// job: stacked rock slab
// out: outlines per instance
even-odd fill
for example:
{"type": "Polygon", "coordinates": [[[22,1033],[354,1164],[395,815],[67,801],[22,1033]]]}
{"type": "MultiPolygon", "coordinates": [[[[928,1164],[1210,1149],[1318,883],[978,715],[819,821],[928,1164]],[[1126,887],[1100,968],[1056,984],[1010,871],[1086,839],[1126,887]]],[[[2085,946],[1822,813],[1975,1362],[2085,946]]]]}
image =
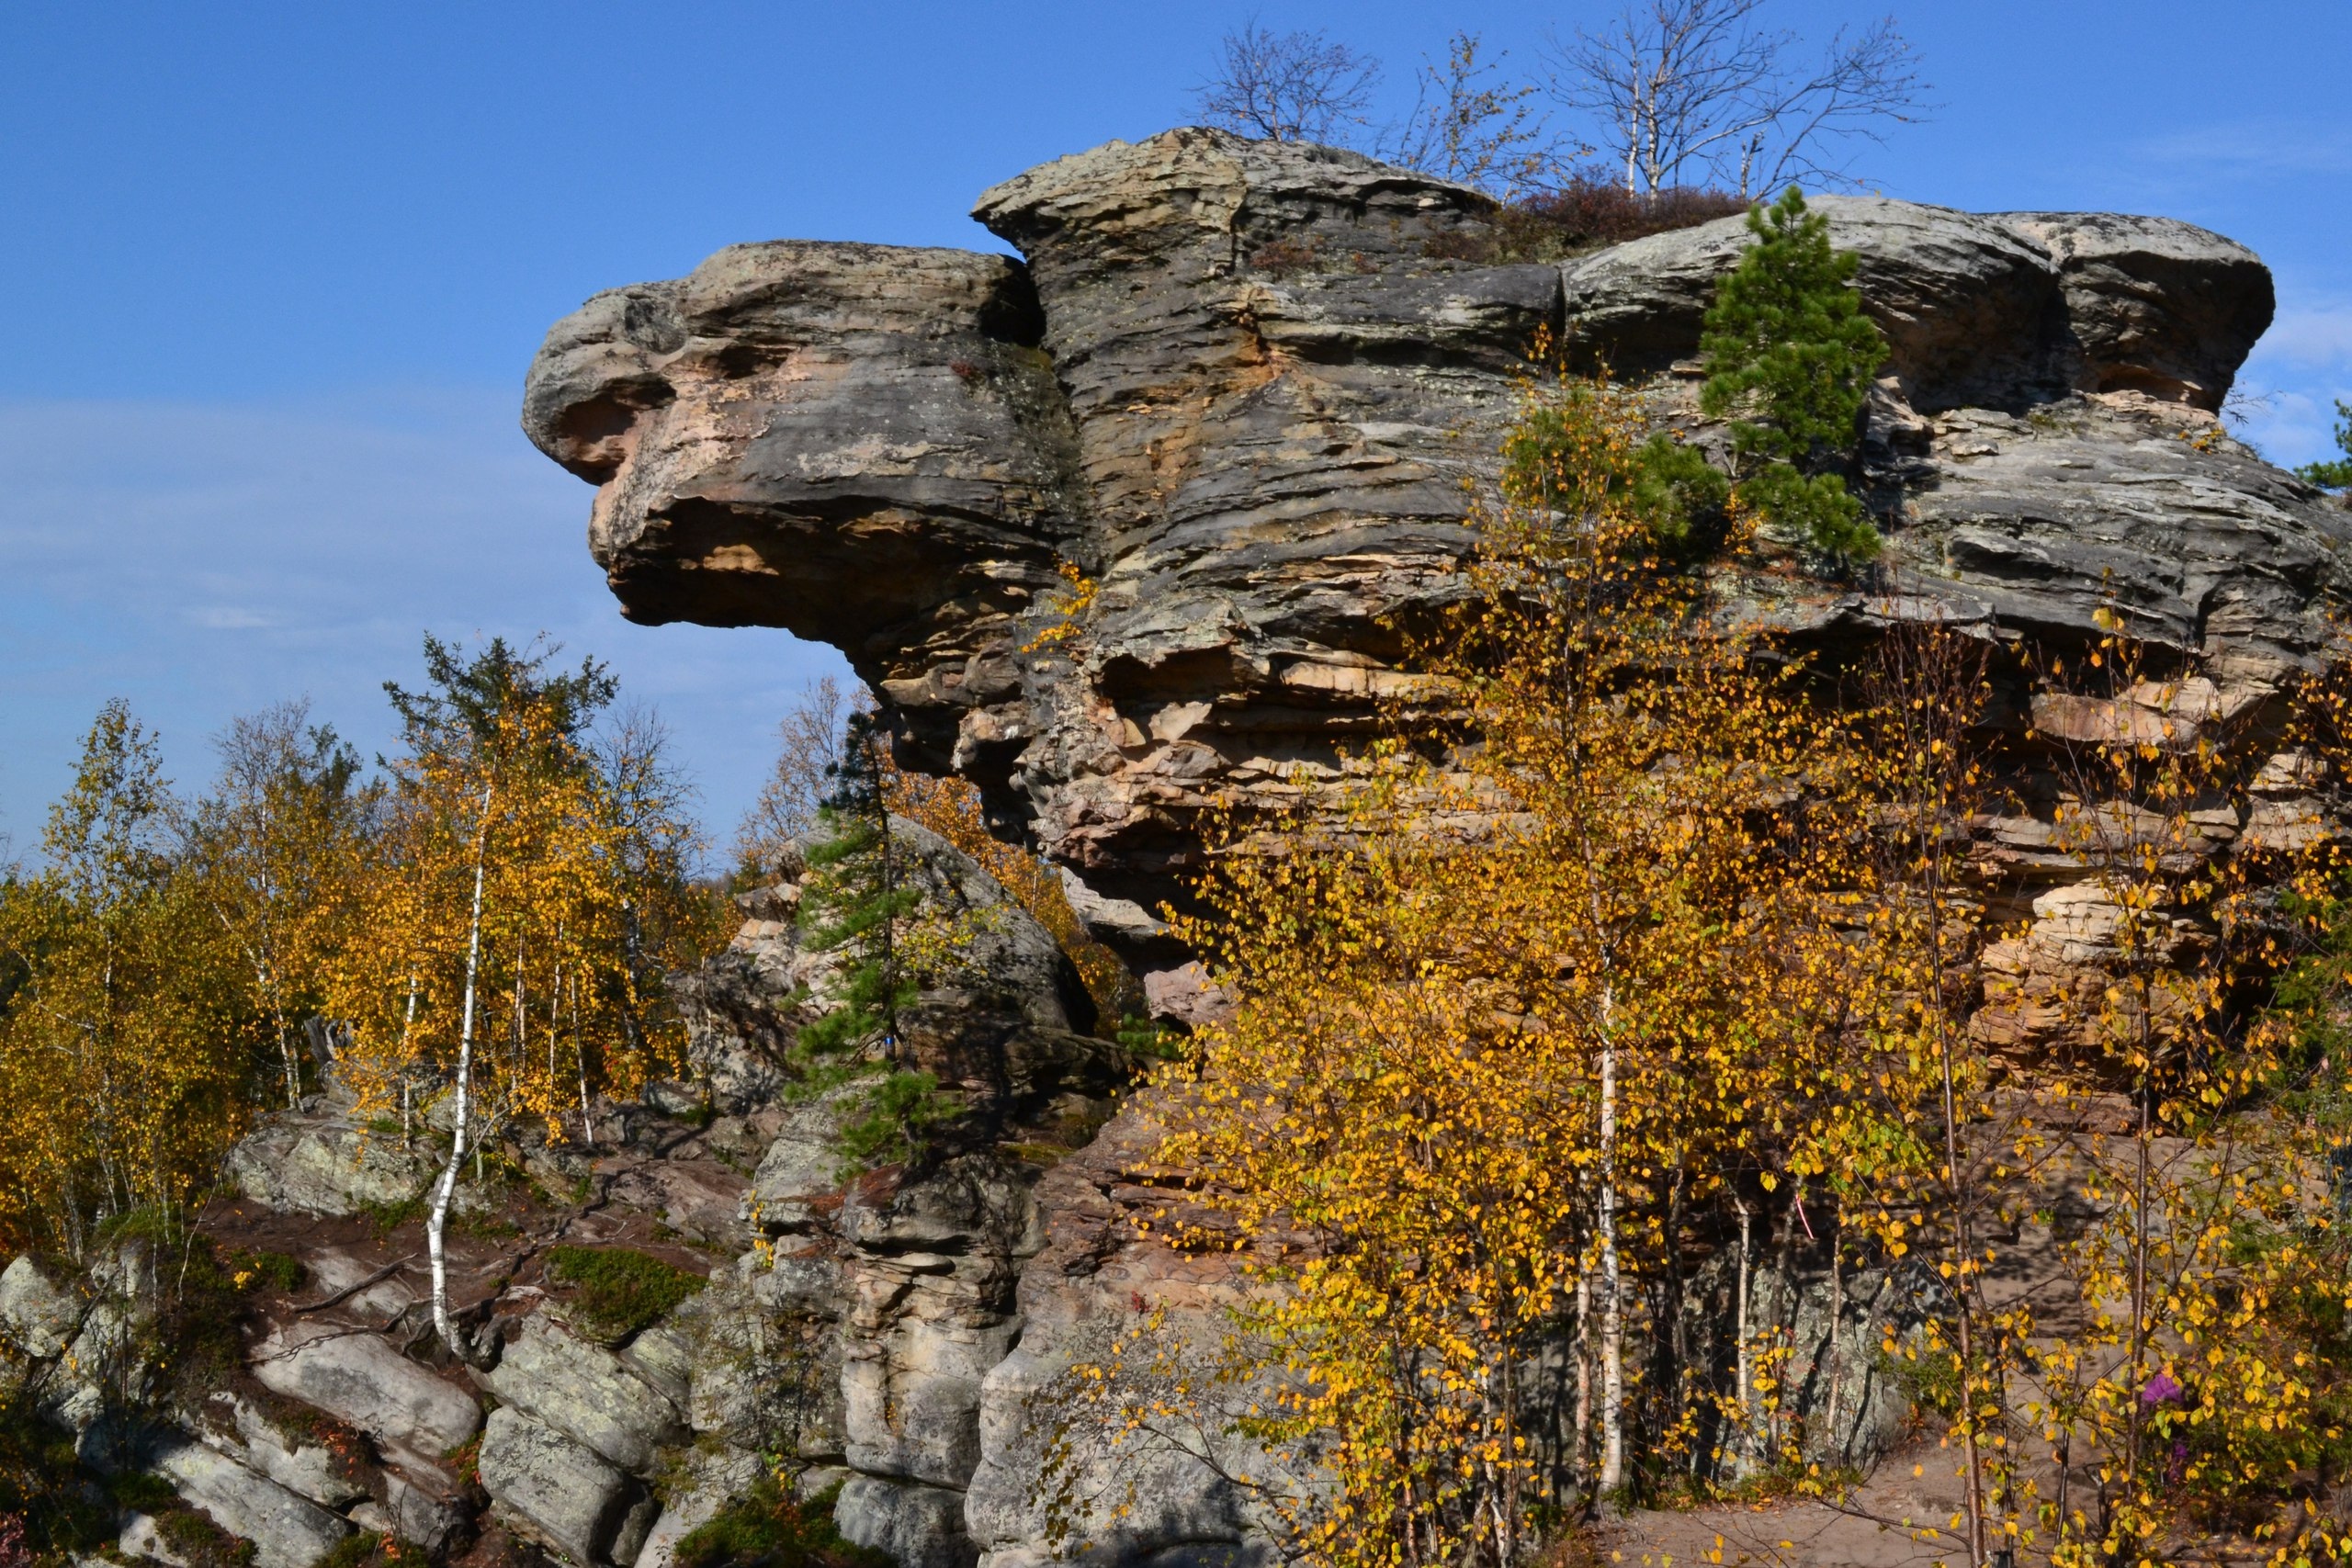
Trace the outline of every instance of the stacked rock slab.
{"type": "MultiPolygon", "coordinates": [[[[804,242],[731,247],[684,279],[605,293],[552,330],[528,380],[524,426],[545,452],[596,485],[590,545],[631,619],[779,626],[836,645],[885,702],[908,762],[971,778],[1002,823],[1059,862],[1097,933],[1150,966],[1146,990],[1179,1016],[1202,995],[1148,910],[1178,889],[1212,801],[1276,806],[1373,730],[1406,647],[1458,594],[1471,512],[1540,341],[1635,385],[1654,417],[1708,448],[1724,438],[1698,417],[1693,358],[1713,288],[1752,239],[1734,218],[1551,263],[1493,264],[1492,207],[1472,191],[1343,152],[1186,129],[1060,159],[985,192],[973,215],[1022,257],[804,242]]],[[[1968,213],[1873,197],[1818,198],[1891,353],[1868,413],[1859,476],[1889,542],[1882,577],[1866,585],[1807,577],[1792,556],[1723,579],[1735,612],[1847,651],[1908,618],[1959,624],[1998,642],[2062,649],[2093,637],[2108,607],[2196,679],[2087,704],[2002,690],[1994,716],[2011,734],[2088,739],[2146,723],[2256,718],[2328,647],[2352,516],[2228,437],[2216,413],[2274,307],[2268,271],[2242,245],[2174,220],[2109,214],[1968,213]]],[[[1212,1337],[1238,1284],[1228,1264],[1139,1237],[1130,1221],[1168,1201],[1170,1174],[1151,1169],[1149,1105],[1136,1104],[1040,1181],[934,1221],[915,1193],[886,1222],[829,1192],[811,1136],[784,1130],[754,1185],[797,1300],[842,1314],[843,1521],[909,1562],[1028,1568],[1054,1555],[1046,1459],[1061,1372],[1148,1312],[1172,1343],[1212,1337]],[[890,1379],[932,1377],[940,1433],[911,1441],[874,1413],[911,1409],[890,1379]]],[[[1998,1048],[2030,1053],[2064,1043],[2072,996],[2097,984],[2114,923],[2052,833],[2058,790],[2025,747],[2010,811],[1984,823],[1982,848],[2029,928],[1991,955],[1999,992],[1976,1026],[1998,1048]]],[[[1105,1561],[1248,1562],[1267,1550],[1240,1497],[1202,1465],[1166,1454],[1148,1462],[1083,1455],[1074,1486],[1132,1506],[1092,1521],[1105,1561]]],[[[1872,1303],[1830,1322],[1818,1280],[1779,1279],[1758,1289],[1812,1361],[1868,1362],[1879,1323],[1917,1316],[1933,1288],[1893,1277],[1847,1283],[1872,1303]]],[[[2249,811],[2203,822],[2204,852],[2335,828],[2309,761],[2288,751],[2261,763],[2249,811]]],[[[1868,1461],[1901,1427],[1899,1395],[1850,1390],[1824,1461],[1868,1461]]],[[[726,1037],[748,1039],[782,969],[747,956],[707,982],[726,1037]]]]}
{"type": "MultiPolygon", "coordinates": [[[[524,424],[543,450],[597,484],[591,546],[633,619],[775,625],[836,644],[889,705],[908,761],[971,777],[1001,817],[1106,898],[1153,906],[1178,888],[1200,812],[1221,792],[1272,805],[1369,730],[1406,641],[1457,591],[1471,482],[1486,479],[1539,333],[1645,385],[1662,421],[1695,425],[1689,367],[1713,284],[1750,239],[1734,218],[1547,265],[1473,264],[1492,209],[1472,191],[1342,152],[1189,129],[1059,159],[985,193],[974,215],[1025,258],[800,242],[729,249],[685,279],[603,294],[553,330],[529,377],[524,424]],[[1044,637],[1074,601],[1055,571],[1064,562],[1094,582],[1080,637],[1044,637]]],[[[2229,661],[2235,680],[2270,685],[2321,646],[2345,514],[2228,439],[2212,416],[2273,307],[2267,270],[2243,246],[2177,221],[2101,214],[1969,214],[1877,197],[1819,198],[1892,349],[1865,455],[1902,593],[2006,635],[2082,637],[2109,597],[2162,644],[2229,661]]],[[[1804,632],[1869,636],[1884,599],[1779,572],[1733,589],[1804,632]]]]}

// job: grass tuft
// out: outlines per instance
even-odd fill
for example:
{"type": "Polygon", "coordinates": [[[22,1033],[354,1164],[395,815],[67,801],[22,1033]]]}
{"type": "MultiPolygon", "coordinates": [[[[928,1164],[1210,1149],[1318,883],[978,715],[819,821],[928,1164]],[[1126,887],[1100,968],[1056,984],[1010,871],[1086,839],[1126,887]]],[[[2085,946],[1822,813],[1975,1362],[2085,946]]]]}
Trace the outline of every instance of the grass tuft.
{"type": "Polygon", "coordinates": [[[573,1290],[563,1309],[569,1322],[586,1336],[609,1344],[622,1340],[650,1325],[704,1287],[707,1280],[645,1254],[628,1248],[561,1246],[547,1254],[549,1278],[573,1290]]]}

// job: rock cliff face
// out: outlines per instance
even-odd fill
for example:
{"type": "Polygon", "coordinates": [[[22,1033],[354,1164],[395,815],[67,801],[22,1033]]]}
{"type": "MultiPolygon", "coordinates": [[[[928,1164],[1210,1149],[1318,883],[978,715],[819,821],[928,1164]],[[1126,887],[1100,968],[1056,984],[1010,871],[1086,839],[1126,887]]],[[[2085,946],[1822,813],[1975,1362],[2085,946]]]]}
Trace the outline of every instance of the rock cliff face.
{"type": "MultiPolygon", "coordinates": [[[[590,544],[632,618],[776,625],[836,644],[890,705],[906,761],[973,778],[999,817],[1110,899],[1155,904],[1193,851],[1193,818],[1220,788],[1266,801],[1368,728],[1404,637],[1456,592],[1470,482],[1485,478],[1538,333],[1642,383],[1662,423],[1696,426],[1689,365],[1713,285],[1747,241],[1733,218],[1545,265],[1449,260],[1494,249],[1487,205],[1472,192],[1342,152],[1187,130],[1059,159],[983,194],[974,215],[1025,258],[800,242],[729,248],[684,279],[602,294],[552,331],[529,377],[524,424],[544,451],[598,485],[590,544]],[[1064,561],[1100,585],[1070,637],[1038,641],[1065,614],[1064,561]]],[[[1870,420],[1864,468],[1902,592],[2014,637],[2080,637],[2109,595],[2158,643],[2214,658],[2251,692],[2312,656],[2347,528],[2345,514],[2229,439],[2213,415],[2273,307],[2267,270],[2243,246],[2174,220],[2098,214],[1971,214],[1877,198],[1820,199],[1893,353],[1870,420]]],[[[1778,573],[1734,589],[1809,636],[1867,635],[1888,600],[1778,573]]]]}
{"type": "MultiPolygon", "coordinates": [[[[1061,159],[984,194],[975,214],[1022,256],[787,241],[729,248],[684,278],[604,293],[554,328],[529,377],[524,423],[541,449],[596,486],[590,543],[631,617],[780,626],[837,645],[888,703],[906,761],[975,779],[1000,818],[1070,869],[1072,903],[1104,939],[1144,960],[1164,1012],[1194,1006],[1148,914],[1196,850],[1193,819],[1219,790],[1270,802],[1370,730],[1405,641],[1459,592],[1468,513],[1540,333],[1637,383],[1655,417],[1708,445],[1688,372],[1711,287],[1747,242],[1730,220],[1553,263],[1502,263],[1482,197],[1351,153],[1185,130],[1061,159]]],[[[1040,1568],[1054,1553],[1057,1487],[1102,1561],[1190,1568],[1272,1561],[1246,1495],[1184,1453],[1076,1447],[1057,1469],[1064,1370],[1152,1313],[1172,1354],[1213,1343],[1239,1283],[1228,1258],[1177,1250],[1129,1223],[1182,1196],[1152,1161],[1154,1100],[1119,1097],[1136,1064],[1100,1038],[1054,942],[947,845],[904,829],[931,908],[975,923],[970,962],[909,1010],[908,1047],[962,1102],[961,1133],[916,1170],[844,1171],[838,1096],[798,1097],[781,1055],[831,983],[830,960],[800,943],[791,882],[750,897],[735,943],[686,983],[698,1078],[604,1111],[594,1150],[514,1133],[509,1153],[540,1196],[483,1199],[453,1258],[468,1355],[431,1362],[412,1246],[380,1224],[432,1166],[326,1098],[266,1125],[230,1162],[244,1198],[207,1220],[227,1241],[299,1254],[309,1282],[263,1300],[242,1371],[196,1402],[127,1382],[142,1327],[134,1250],[67,1282],[21,1259],[0,1277],[0,1369],[89,1454],[153,1471],[278,1568],[304,1568],[356,1529],[389,1530],[443,1552],[499,1531],[585,1564],[664,1568],[677,1541],[785,1452],[839,1492],[842,1529],[911,1568],[1040,1568]],[[684,1305],[621,1335],[594,1331],[542,1256],[554,1242],[635,1247],[709,1278],[684,1305]]],[[[1859,469],[1890,543],[1885,581],[1826,582],[1772,558],[1724,576],[1740,608],[1827,646],[1862,642],[1894,618],[1928,615],[2048,648],[2086,637],[2105,604],[2199,671],[2182,692],[2032,711],[2042,734],[2099,733],[2154,716],[2254,715],[2324,646],[2352,517],[2229,439],[2214,414],[2272,307],[2267,272],[2243,247],[2178,222],[2108,215],[1968,214],[1868,197],[1821,200],[1891,345],[1859,469]]],[[[2007,1050],[2059,1043],[2072,991],[2095,980],[2114,921],[2049,838],[2054,785],[2024,759],[2014,813],[1984,823],[1984,847],[2031,923],[1990,956],[1998,991],[1976,1027],[2007,1050]]],[[[1802,1259],[1757,1284],[1754,1311],[1791,1334],[1792,1403],[1816,1415],[1820,1367],[1860,1366],[1935,1302],[1921,1278],[1848,1275],[1841,1317],[1802,1259]]],[[[2247,813],[2210,814],[2202,852],[2313,826],[2317,781],[2285,753],[2261,766],[2247,813]]],[[[1903,1396],[1869,1380],[1845,1390],[1815,1458],[1868,1461],[1901,1431],[1903,1396]]],[[[1726,1286],[1702,1265],[1688,1293],[1691,1342],[1719,1348],[1726,1286]]],[[[125,1551],[167,1554],[153,1521],[130,1521],[125,1551]]],[[[2002,694],[2017,732],[2032,697],[2002,694]]]]}
{"type": "MultiPolygon", "coordinates": [[[[835,644],[886,702],[906,762],[973,779],[999,818],[1071,872],[1073,902],[1102,938],[1136,957],[1163,1014],[1200,1003],[1143,909],[1174,891],[1213,796],[1273,803],[1370,731],[1407,641],[1460,592],[1468,515],[1539,340],[1634,384],[1655,420],[1709,447],[1691,363],[1713,285],[1750,241],[1736,218],[1548,263],[1465,261],[1499,253],[1490,206],[1473,192],[1342,152],[1184,130],[1060,159],[983,193],[973,215],[1022,257],[797,242],[729,248],[684,279],[605,293],[554,328],[529,377],[524,425],[546,453],[596,485],[590,545],[631,618],[780,626],[835,644]]],[[[1873,197],[1819,198],[1891,354],[1869,409],[1857,476],[1889,545],[1873,580],[1825,581],[1785,553],[1722,571],[1734,609],[1832,651],[1864,645],[1893,619],[1934,616],[2004,642],[2061,650],[2092,637],[2103,605],[2197,680],[2063,712],[2018,685],[1995,705],[2011,736],[2086,737],[2152,717],[2254,716],[2321,653],[2345,594],[2352,515],[2229,438],[2217,412],[2274,306],[2268,271],[2244,246],[2175,220],[2107,214],[1967,213],[1873,197]]],[[[1214,1333],[1237,1280],[1219,1258],[1176,1254],[1127,1222],[1170,1200],[1142,1101],[1028,1190],[1001,1242],[950,1375],[974,1441],[866,1471],[842,1517],[910,1562],[1028,1568],[1051,1555],[1044,1495],[1058,1375],[1145,1311],[1172,1345],[1214,1333]]],[[[2026,1054],[2064,1045],[2071,997],[2099,985],[2114,913],[2051,841],[2057,786],[2030,744],[2016,747],[2015,807],[1984,824],[1983,851],[2026,929],[1994,951],[1982,1037],[2026,1054]]],[[[1092,1517],[1088,1537],[1117,1562],[1248,1562],[1266,1551],[1241,1497],[1196,1460],[1080,1454],[1067,1495],[1133,1503],[1092,1517]]],[[[1932,1308],[1933,1285],[1902,1276],[1856,1282],[1843,1319],[1803,1266],[1758,1289],[1806,1366],[1870,1364],[1879,1332],[1932,1308]]],[[[2323,814],[2309,767],[2285,753],[2260,767],[2250,812],[2213,818],[2200,853],[2312,825],[2323,814]]],[[[1900,1394],[1851,1389],[1818,1458],[1868,1461],[1902,1427],[1900,1394]]],[[[1721,1289],[1693,1282],[1693,1343],[1720,1332],[1721,1289]]],[[[899,1356],[850,1315],[850,1358],[899,1356]]]]}

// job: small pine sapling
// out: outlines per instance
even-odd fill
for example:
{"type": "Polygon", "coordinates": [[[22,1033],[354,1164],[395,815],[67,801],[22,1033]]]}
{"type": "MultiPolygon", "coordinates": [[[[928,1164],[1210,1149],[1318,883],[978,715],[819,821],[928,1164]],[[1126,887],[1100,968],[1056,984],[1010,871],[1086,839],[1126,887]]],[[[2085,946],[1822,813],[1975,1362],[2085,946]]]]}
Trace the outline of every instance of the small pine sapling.
{"type": "Polygon", "coordinates": [[[1863,561],[1876,557],[1882,541],[1838,470],[1858,442],[1859,421],[1873,378],[1888,355],[1884,337],[1862,310],[1852,282],[1858,260],[1831,247],[1826,218],[1809,211],[1793,186],[1772,207],[1751,209],[1747,223],[1757,241],[1720,284],[1706,320],[1701,349],[1707,375],[1700,404],[1708,418],[1731,418],[1736,497],[1743,506],[1835,558],[1863,561]]]}
{"type": "Polygon", "coordinates": [[[863,1113],[842,1129],[843,1152],[862,1162],[915,1159],[928,1147],[927,1132],[951,1112],[933,1074],[907,1068],[900,1015],[917,995],[916,975],[900,933],[922,902],[890,827],[886,797],[885,740],[871,713],[851,714],[839,760],[830,770],[835,786],[819,812],[827,837],[807,852],[811,874],[800,910],[812,950],[842,953],[835,1005],[799,1032],[797,1046],[812,1078],[831,1079],[883,1075],[862,1104],[863,1113]]]}
{"type": "Polygon", "coordinates": [[[2300,467],[2295,471],[2298,477],[2319,488],[2336,491],[2352,489],[2352,402],[2338,399],[2335,405],[2341,421],[2334,429],[2334,434],[2341,457],[2318,461],[2300,467]]]}

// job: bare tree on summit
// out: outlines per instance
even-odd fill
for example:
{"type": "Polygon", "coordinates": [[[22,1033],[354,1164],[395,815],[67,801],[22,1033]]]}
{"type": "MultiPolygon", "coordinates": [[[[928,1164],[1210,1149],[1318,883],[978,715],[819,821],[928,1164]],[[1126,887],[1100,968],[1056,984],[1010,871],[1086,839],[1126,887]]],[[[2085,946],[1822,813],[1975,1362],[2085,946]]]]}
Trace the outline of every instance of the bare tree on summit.
{"type": "Polygon", "coordinates": [[[1606,132],[1630,193],[1648,194],[1702,180],[1736,185],[1742,197],[1763,195],[1792,180],[1850,186],[1850,158],[1856,140],[1883,143],[1889,124],[1915,122],[1926,107],[1917,54],[1889,17],[1852,34],[1841,28],[1815,62],[1800,59],[1796,34],[1758,25],[1767,0],[1631,0],[1612,22],[1555,46],[1552,93],[1560,103],[1592,116],[1606,132]]]}
{"type": "Polygon", "coordinates": [[[1450,39],[1445,62],[1425,62],[1416,73],[1417,94],[1413,113],[1382,137],[1377,157],[1472,186],[1502,199],[1553,183],[1565,161],[1591,152],[1588,147],[1563,147],[1529,100],[1538,96],[1538,85],[1506,75],[1500,66],[1508,51],[1487,51],[1478,34],[1458,31],[1450,39]]]}
{"type": "Polygon", "coordinates": [[[1204,122],[1248,136],[1274,141],[1333,141],[1362,127],[1381,70],[1377,60],[1333,40],[1321,31],[1275,34],[1253,20],[1222,39],[1218,60],[1211,77],[1197,88],[1197,101],[1204,122]]]}

